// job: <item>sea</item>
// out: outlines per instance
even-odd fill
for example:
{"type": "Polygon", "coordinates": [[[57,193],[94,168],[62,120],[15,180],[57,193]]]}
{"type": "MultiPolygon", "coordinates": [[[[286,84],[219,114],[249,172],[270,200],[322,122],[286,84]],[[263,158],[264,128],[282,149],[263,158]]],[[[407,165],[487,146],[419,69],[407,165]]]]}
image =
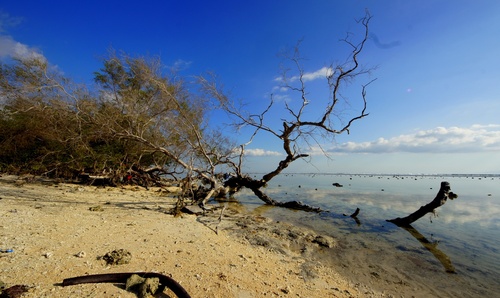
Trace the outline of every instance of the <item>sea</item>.
{"type": "MultiPolygon", "coordinates": [[[[283,221],[334,237],[340,243],[338,252],[329,256],[330,261],[345,275],[353,280],[377,286],[377,278],[386,283],[405,283],[404,277],[413,281],[413,297],[424,297],[430,295],[436,297],[500,297],[500,175],[482,174],[417,175],[385,174],[306,174],[288,173],[275,177],[263,190],[276,201],[289,201],[296,200],[326,210],[320,213],[299,211],[266,206],[248,190],[240,193],[235,197],[251,211],[278,221],[283,221]],[[413,223],[411,231],[396,226],[386,220],[408,215],[434,199],[443,181],[450,182],[451,191],[458,195],[456,199],[448,201],[442,206],[413,223]],[[349,216],[358,208],[360,212],[355,219],[349,216]]],[[[252,174],[256,179],[260,174],[252,174]]]]}

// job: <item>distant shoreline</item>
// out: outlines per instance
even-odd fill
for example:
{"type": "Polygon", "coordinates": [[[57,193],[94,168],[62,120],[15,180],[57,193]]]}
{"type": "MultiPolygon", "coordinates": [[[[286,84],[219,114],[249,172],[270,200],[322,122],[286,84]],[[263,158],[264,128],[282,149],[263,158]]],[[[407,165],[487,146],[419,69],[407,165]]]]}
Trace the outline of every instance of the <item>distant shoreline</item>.
{"type": "MultiPolygon", "coordinates": [[[[315,173],[311,172],[311,173],[288,172],[286,173],[282,173],[282,175],[313,175],[336,176],[381,176],[388,177],[386,176],[403,177],[466,177],[464,178],[472,177],[476,178],[477,177],[483,177],[488,178],[495,177],[493,178],[499,177],[500,179],[500,174],[471,173],[467,174],[459,174],[457,173],[453,174],[447,173],[449,174],[418,174],[408,173],[404,174],[392,173],[315,173]]],[[[247,174],[254,175],[262,175],[267,173],[261,173],[256,172],[247,174]]]]}

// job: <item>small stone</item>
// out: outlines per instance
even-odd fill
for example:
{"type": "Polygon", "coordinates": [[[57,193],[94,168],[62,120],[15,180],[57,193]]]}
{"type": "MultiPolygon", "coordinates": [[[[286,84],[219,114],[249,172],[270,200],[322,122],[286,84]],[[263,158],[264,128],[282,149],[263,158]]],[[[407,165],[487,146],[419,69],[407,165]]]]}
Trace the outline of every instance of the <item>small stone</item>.
{"type": "Polygon", "coordinates": [[[78,253],[73,256],[75,256],[79,258],[84,258],[86,255],[87,254],[83,251],[82,251],[78,252],[78,253]]]}

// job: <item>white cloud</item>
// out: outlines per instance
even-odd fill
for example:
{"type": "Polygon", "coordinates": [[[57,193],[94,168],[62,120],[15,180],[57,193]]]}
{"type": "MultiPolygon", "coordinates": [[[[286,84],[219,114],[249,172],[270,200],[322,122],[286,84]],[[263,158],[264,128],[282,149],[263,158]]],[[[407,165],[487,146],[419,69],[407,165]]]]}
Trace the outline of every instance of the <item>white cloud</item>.
{"type": "Polygon", "coordinates": [[[273,97],[272,97],[274,101],[279,102],[286,102],[290,101],[290,97],[288,95],[274,94],[273,93],[273,97]]]}
{"type": "Polygon", "coordinates": [[[250,156],[281,156],[282,154],[278,152],[274,151],[267,150],[261,149],[246,149],[245,151],[245,155],[250,156]]]}
{"type": "MultiPolygon", "coordinates": [[[[282,83],[283,85],[279,86],[275,86],[272,88],[273,96],[274,101],[291,101],[290,97],[286,93],[291,90],[285,85],[282,77],[277,77],[273,80],[276,82],[282,83]],[[277,94],[275,93],[285,93],[283,94],[277,94]]],[[[315,80],[325,78],[333,73],[332,67],[322,67],[322,68],[313,72],[306,72],[302,74],[302,81],[306,82],[315,80]]],[[[294,76],[286,79],[288,84],[298,81],[300,78],[300,76],[294,76]]]]}
{"type": "Polygon", "coordinates": [[[191,66],[192,62],[193,61],[187,61],[180,59],[179,59],[175,61],[173,67],[172,65],[172,70],[175,71],[182,71],[187,69],[191,66]]]}
{"type": "MultiPolygon", "coordinates": [[[[10,36],[6,34],[0,34],[0,59],[12,57],[30,59],[40,59],[46,61],[45,57],[37,50],[15,40],[10,36]]],[[[5,33],[5,27],[11,26],[15,26],[21,22],[21,18],[14,18],[5,13],[0,12],[0,33],[5,33]]]]}
{"type": "MultiPolygon", "coordinates": [[[[321,67],[323,68],[317,70],[313,72],[306,72],[302,74],[302,78],[304,82],[311,81],[318,79],[320,79],[325,78],[333,73],[333,69],[330,67],[321,67]]],[[[301,76],[294,76],[286,79],[290,82],[294,82],[299,80],[301,76]]],[[[273,80],[277,82],[282,82],[284,78],[280,77],[278,77],[273,80]]],[[[282,91],[285,90],[289,90],[285,88],[286,89],[281,89],[282,91]]]]}
{"type": "Polygon", "coordinates": [[[11,57],[31,59],[35,58],[38,59],[46,60],[45,57],[36,50],[26,45],[16,41],[12,37],[5,35],[0,35],[0,58],[11,57]]]}
{"type": "Polygon", "coordinates": [[[468,128],[454,127],[438,127],[433,129],[418,131],[414,133],[393,137],[388,139],[384,138],[379,138],[373,141],[359,143],[353,142],[342,143],[328,150],[329,152],[342,153],[380,153],[403,152],[451,153],[467,153],[493,151],[500,151],[500,124],[492,124],[490,125],[474,125],[468,128]]]}
{"type": "Polygon", "coordinates": [[[18,25],[22,22],[22,18],[18,17],[13,17],[11,16],[7,13],[0,11],[0,32],[4,32],[5,31],[5,27],[13,27],[18,25]]]}
{"type": "MultiPolygon", "coordinates": [[[[333,71],[331,67],[324,67],[314,72],[307,72],[303,74],[302,78],[305,82],[323,78],[325,78],[333,73],[333,71]]],[[[295,81],[299,80],[300,78],[299,76],[295,76],[290,79],[292,82],[295,81]]]]}

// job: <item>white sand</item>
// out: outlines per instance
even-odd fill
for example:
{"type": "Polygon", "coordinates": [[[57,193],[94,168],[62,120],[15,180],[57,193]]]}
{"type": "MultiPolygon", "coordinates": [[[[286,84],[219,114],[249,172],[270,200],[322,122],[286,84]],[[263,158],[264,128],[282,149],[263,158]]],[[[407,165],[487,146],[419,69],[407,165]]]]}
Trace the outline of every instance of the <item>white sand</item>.
{"type": "MultiPolygon", "coordinates": [[[[205,216],[185,215],[179,219],[160,211],[172,208],[176,199],[154,190],[92,187],[69,184],[53,184],[27,183],[12,176],[2,176],[0,180],[0,249],[12,248],[13,253],[0,253],[0,278],[8,287],[19,284],[30,285],[30,291],[22,297],[138,297],[115,284],[89,284],[64,287],[57,285],[67,278],[90,274],[142,271],[156,272],[171,276],[178,282],[194,297],[340,297],[383,296],[358,285],[351,284],[331,267],[322,266],[319,262],[308,259],[304,253],[298,253],[293,248],[295,242],[275,247],[274,241],[280,241],[265,234],[259,235],[259,230],[246,227],[247,233],[235,233],[231,230],[257,222],[266,225],[276,224],[267,220],[232,210],[227,210],[216,235],[214,231],[218,222],[219,212],[205,216]],[[100,257],[116,249],[126,249],[132,253],[131,263],[122,265],[108,265],[100,257]],[[89,211],[94,206],[101,206],[104,211],[89,211]],[[286,251],[277,247],[291,248],[286,251]]],[[[306,241],[295,245],[307,245],[307,249],[331,249],[306,241]]],[[[298,231],[304,241],[314,239],[314,235],[298,231]]]]}

